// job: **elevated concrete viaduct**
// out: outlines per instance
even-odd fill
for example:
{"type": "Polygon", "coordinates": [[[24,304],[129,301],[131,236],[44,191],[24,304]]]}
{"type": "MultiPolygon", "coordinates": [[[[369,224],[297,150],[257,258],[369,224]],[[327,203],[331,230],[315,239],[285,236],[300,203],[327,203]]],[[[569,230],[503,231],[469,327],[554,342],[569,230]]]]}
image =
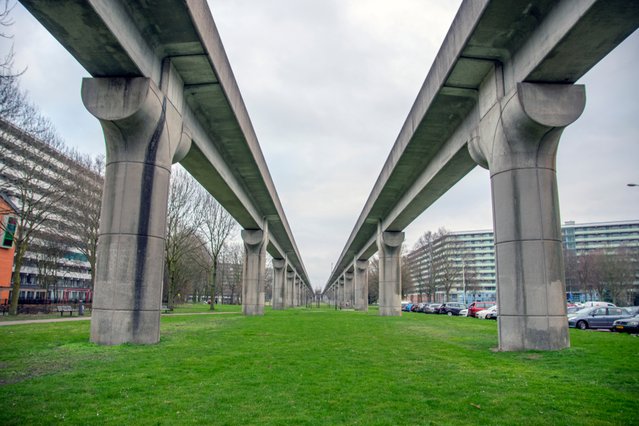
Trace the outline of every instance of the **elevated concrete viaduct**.
{"type": "Polygon", "coordinates": [[[102,344],[158,342],[168,192],[171,164],[179,162],[200,182],[241,225],[246,254],[243,279],[243,312],[247,315],[262,315],[264,308],[264,269],[266,251],[274,257],[275,283],[274,309],[299,305],[303,295],[312,293],[310,282],[260,148],[207,3],[201,0],[164,0],[142,1],[108,0],[20,0],[23,4],[93,77],[83,81],[82,98],[88,110],[100,120],[105,133],[107,160],[90,340],[102,344]]]}
{"type": "Polygon", "coordinates": [[[499,308],[499,349],[504,350],[554,350],[570,346],[565,308],[565,287],[555,163],[556,150],[562,130],[580,116],[585,104],[585,88],[574,83],[639,26],[639,2],[619,0],[464,0],[366,203],[327,282],[323,293],[344,302],[338,290],[345,275],[351,273],[374,254],[379,253],[379,293],[380,315],[400,315],[400,251],[404,228],[478,164],[490,170],[497,265],[497,293],[499,308]]]}

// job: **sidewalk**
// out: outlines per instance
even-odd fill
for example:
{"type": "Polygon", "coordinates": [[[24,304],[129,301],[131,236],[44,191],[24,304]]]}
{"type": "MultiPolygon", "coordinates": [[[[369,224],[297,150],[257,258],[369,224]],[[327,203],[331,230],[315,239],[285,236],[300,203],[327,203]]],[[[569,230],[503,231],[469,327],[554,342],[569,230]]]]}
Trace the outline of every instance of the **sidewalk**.
{"type": "MultiPolygon", "coordinates": [[[[52,318],[44,319],[27,320],[5,321],[0,321],[0,327],[5,326],[28,324],[43,323],[71,322],[74,321],[84,321],[92,319],[90,316],[84,316],[82,317],[52,318]]],[[[171,313],[161,314],[161,316],[180,316],[203,315],[208,315],[241,314],[241,312],[196,312],[190,313],[171,313]]]]}

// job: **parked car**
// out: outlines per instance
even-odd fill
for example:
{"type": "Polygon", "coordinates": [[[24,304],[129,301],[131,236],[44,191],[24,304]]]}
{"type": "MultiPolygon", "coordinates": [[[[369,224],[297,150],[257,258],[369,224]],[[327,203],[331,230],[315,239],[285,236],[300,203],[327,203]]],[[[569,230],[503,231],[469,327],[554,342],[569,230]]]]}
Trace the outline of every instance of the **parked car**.
{"type": "Polygon", "coordinates": [[[624,309],[616,307],[589,307],[581,310],[576,313],[568,315],[568,319],[569,327],[575,327],[584,330],[589,328],[596,329],[611,329],[615,320],[630,317],[629,313],[624,309]]]}
{"type": "Polygon", "coordinates": [[[402,301],[401,304],[401,310],[404,311],[406,310],[406,306],[410,304],[411,302],[406,301],[402,301]]]}
{"type": "Polygon", "coordinates": [[[459,312],[459,316],[468,316],[468,309],[463,309],[459,312]]]}
{"type": "Polygon", "coordinates": [[[427,305],[427,303],[420,303],[417,305],[417,309],[416,307],[415,312],[421,312],[423,313],[425,308],[427,305]]]}
{"type": "Polygon", "coordinates": [[[635,316],[639,314],[639,306],[632,306],[628,307],[626,307],[622,308],[625,309],[631,316],[635,316]]]}
{"type": "Polygon", "coordinates": [[[472,302],[468,307],[468,316],[476,317],[477,312],[484,310],[496,305],[496,302],[492,301],[478,301],[476,302],[472,302]]]}
{"type": "Polygon", "coordinates": [[[453,315],[457,316],[462,309],[467,309],[466,305],[462,303],[454,302],[449,302],[442,304],[439,308],[438,313],[441,314],[445,314],[449,316],[453,316],[453,315]]]}
{"type": "Polygon", "coordinates": [[[424,308],[424,312],[427,313],[438,313],[441,305],[441,303],[430,303],[424,308]]]}
{"type": "Polygon", "coordinates": [[[577,312],[582,309],[583,309],[583,307],[573,306],[569,307],[567,307],[567,314],[573,314],[577,312]]]}
{"type": "Polygon", "coordinates": [[[498,315],[497,306],[498,305],[494,305],[489,308],[478,312],[477,311],[476,317],[480,319],[492,319],[496,320],[498,315]]]}
{"type": "Polygon", "coordinates": [[[629,333],[632,334],[639,334],[639,314],[632,317],[621,319],[615,320],[611,329],[612,331],[629,333]]]}
{"type": "Polygon", "coordinates": [[[411,303],[407,303],[409,304],[403,305],[402,309],[403,311],[410,312],[412,308],[413,304],[411,303]]]}
{"type": "Polygon", "coordinates": [[[616,305],[612,303],[608,302],[598,301],[589,301],[591,302],[586,302],[582,305],[585,307],[616,307],[616,305]]]}

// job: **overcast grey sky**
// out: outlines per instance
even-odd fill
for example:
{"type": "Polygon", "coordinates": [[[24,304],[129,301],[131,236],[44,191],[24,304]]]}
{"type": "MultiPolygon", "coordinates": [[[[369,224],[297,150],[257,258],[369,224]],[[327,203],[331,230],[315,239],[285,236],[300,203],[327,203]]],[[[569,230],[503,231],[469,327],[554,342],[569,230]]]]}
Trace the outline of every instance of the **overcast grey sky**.
{"type": "MultiPolygon", "coordinates": [[[[209,0],[212,12],[285,211],[314,288],[322,288],[349,235],[409,111],[461,1],[457,0],[269,0],[209,0]]],[[[582,222],[639,219],[639,187],[626,187],[627,182],[639,183],[639,34],[635,33],[579,82],[586,85],[587,107],[581,118],[565,130],[558,151],[558,178],[562,220],[582,222]]],[[[14,41],[17,67],[27,67],[21,83],[70,146],[91,154],[105,152],[100,124],[84,109],[80,97],[81,78],[89,75],[19,4],[14,11],[14,41]]],[[[443,227],[455,231],[493,228],[488,172],[478,167],[406,229],[406,244],[410,249],[422,232],[443,227]]]]}

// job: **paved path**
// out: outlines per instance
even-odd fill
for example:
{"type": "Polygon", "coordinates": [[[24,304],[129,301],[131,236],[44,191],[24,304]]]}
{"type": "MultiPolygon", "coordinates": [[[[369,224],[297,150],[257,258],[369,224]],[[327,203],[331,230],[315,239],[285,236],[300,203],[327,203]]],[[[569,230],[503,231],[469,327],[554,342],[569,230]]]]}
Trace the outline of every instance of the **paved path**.
{"type": "MultiPolygon", "coordinates": [[[[82,317],[53,318],[43,319],[26,320],[4,321],[0,321],[0,326],[6,326],[27,324],[44,323],[54,323],[63,322],[84,321],[89,320],[92,318],[89,316],[82,317]]],[[[241,314],[241,312],[195,312],[191,313],[174,313],[162,314],[162,316],[181,316],[204,315],[213,315],[236,314],[241,314]]]]}

